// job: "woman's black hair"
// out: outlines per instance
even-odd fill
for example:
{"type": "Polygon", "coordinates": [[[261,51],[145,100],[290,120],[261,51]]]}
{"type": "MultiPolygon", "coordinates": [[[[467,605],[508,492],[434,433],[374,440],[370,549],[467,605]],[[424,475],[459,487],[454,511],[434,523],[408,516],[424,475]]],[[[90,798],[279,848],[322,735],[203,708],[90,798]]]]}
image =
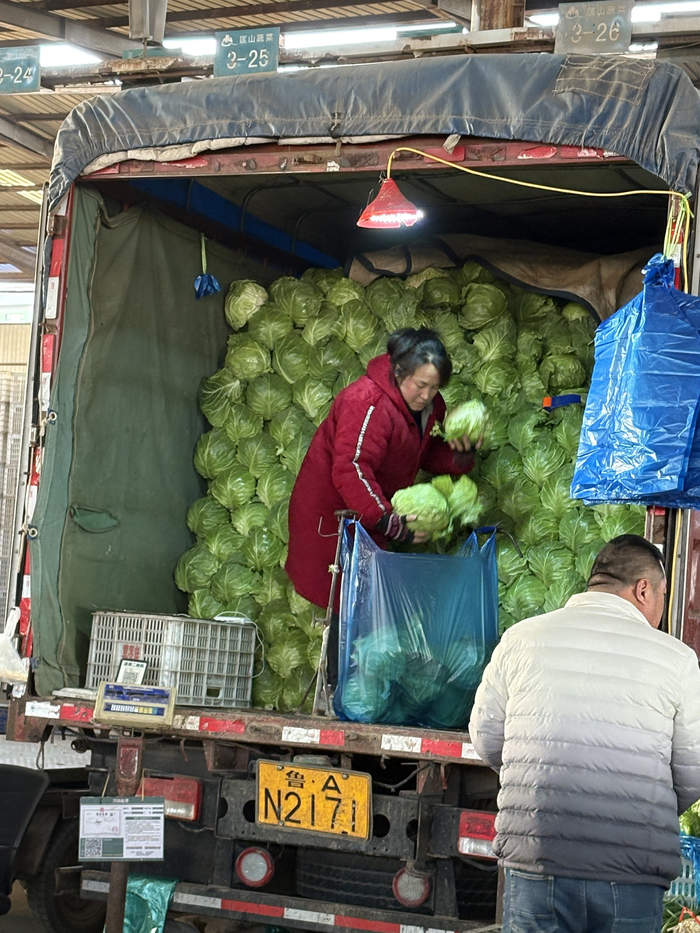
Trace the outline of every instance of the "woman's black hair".
{"type": "Polygon", "coordinates": [[[431,363],[438,370],[441,388],[448,383],[452,370],[452,364],[438,333],[430,328],[404,328],[393,332],[388,338],[387,347],[396,381],[400,383],[422,365],[431,363]]]}

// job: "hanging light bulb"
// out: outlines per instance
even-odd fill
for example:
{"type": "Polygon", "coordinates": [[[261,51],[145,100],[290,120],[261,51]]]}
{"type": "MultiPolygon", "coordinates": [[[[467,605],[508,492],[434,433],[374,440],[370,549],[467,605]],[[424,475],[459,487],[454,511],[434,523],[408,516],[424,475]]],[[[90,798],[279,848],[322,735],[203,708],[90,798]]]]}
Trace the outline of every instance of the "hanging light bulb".
{"type": "Polygon", "coordinates": [[[424,216],[422,211],[402,195],[397,185],[393,179],[388,177],[382,181],[378,194],[363,210],[356,225],[360,227],[375,229],[388,229],[412,226],[424,216]]]}

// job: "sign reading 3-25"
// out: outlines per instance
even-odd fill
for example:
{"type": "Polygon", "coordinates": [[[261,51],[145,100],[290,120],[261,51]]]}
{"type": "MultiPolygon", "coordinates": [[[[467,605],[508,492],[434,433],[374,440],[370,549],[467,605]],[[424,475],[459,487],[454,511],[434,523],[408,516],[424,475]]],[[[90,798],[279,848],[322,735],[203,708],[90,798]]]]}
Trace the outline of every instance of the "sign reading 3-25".
{"type": "Polygon", "coordinates": [[[0,49],[0,94],[17,93],[24,93],[39,90],[40,84],[39,46],[0,49]]]}
{"type": "Polygon", "coordinates": [[[279,55],[279,27],[257,29],[220,31],[216,33],[217,45],[214,64],[214,76],[248,74],[277,71],[279,55]]]}

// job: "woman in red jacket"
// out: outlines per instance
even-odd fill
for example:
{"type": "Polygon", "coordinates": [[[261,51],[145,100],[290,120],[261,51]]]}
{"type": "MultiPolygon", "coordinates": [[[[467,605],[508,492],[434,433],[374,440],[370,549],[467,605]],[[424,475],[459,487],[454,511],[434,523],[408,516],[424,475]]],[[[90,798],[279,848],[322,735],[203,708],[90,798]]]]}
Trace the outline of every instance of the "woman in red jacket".
{"type": "Polygon", "coordinates": [[[329,569],[335,558],[338,522],[335,510],[352,509],[380,546],[386,546],[389,540],[421,542],[427,536],[409,531],[406,523],[416,516],[401,516],[392,511],[391,498],[398,489],[412,485],[420,468],[435,474],[466,474],[473,466],[472,446],[479,446],[479,440],[465,437],[448,443],[430,434],[434,423],[443,420],[446,406],[438,391],[450,378],[452,365],[438,334],[434,330],[405,328],[390,335],[386,354],[370,360],[366,374],[342,390],[334,401],[328,415],[316,431],[297,478],[289,505],[289,543],[286,570],[297,592],[318,606],[327,607],[331,580],[329,569]]]}

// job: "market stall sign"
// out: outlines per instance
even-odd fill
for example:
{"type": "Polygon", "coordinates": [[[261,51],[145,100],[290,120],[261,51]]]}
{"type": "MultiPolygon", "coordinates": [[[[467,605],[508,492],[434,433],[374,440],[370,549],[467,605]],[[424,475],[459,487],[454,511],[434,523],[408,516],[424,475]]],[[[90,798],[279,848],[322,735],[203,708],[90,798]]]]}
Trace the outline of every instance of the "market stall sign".
{"type": "Polygon", "coordinates": [[[164,817],[164,797],[82,797],[80,801],[79,842],[79,861],[163,861],[164,817]]]}
{"type": "Polygon", "coordinates": [[[255,29],[219,31],[215,33],[216,41],[216,49],[213,72],[214,76],[249,74],[276,71],[278,67],[279,55],[279,41],[280,31],[279,26],[255,29]]]}
{"type": "Polygon", "coordinates": [[[556,28],[555,39],[555,53],[575,53],[590,54],[627,51],[632,37],[631,16],[633,0],[596,0],[596,2],[575,3],[569,2],[559,4],[559,21],[556,28]]]}
{"type": "Polygon", "coordinates": [[[371,826],[371,776],[360,772],[299,765],[274,761],[259,761],[257,773],[257,822],[284,828],[369,839],[371,826]]]}
{"type": "Polygon", "coordinates": [[[0,94],[35,92],[40,89],[40,51],[39,46],[0,48],[0,94]]]}

